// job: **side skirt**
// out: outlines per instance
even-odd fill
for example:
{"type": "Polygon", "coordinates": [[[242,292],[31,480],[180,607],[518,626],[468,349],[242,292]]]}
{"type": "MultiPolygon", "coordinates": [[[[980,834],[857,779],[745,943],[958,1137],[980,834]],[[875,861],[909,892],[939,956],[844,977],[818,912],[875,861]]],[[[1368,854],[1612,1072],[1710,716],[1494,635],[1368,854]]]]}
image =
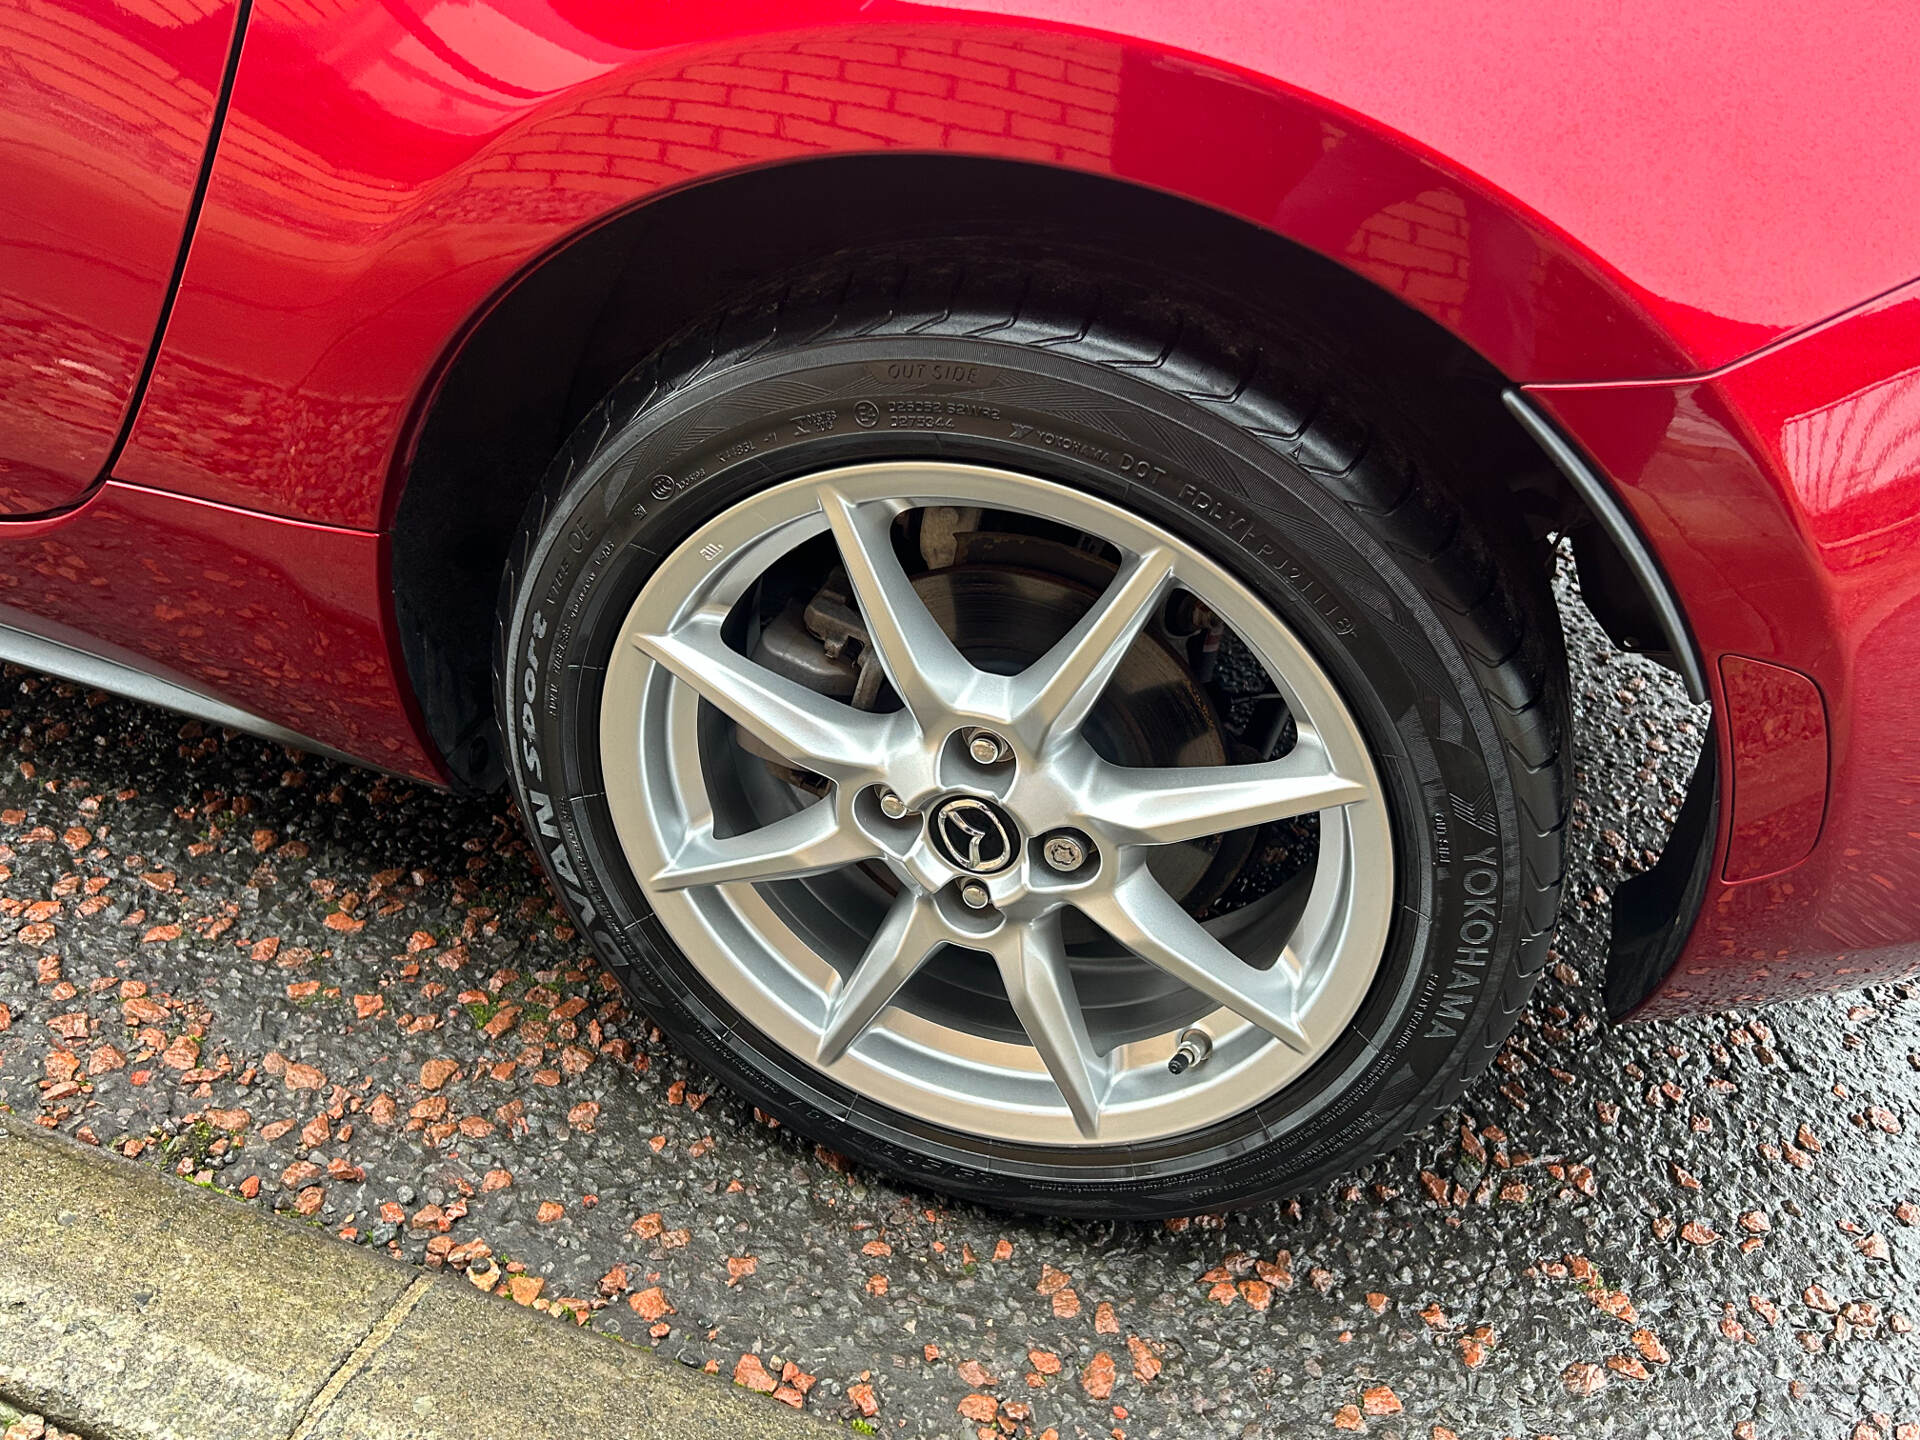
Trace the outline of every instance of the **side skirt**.
{"type": "Polygon", "coordinates": [[[0,624],[0,659],[214,724],[250,733],[290,747],[365,768],[366,762],[197,690],[64,643],[0,624]]]}

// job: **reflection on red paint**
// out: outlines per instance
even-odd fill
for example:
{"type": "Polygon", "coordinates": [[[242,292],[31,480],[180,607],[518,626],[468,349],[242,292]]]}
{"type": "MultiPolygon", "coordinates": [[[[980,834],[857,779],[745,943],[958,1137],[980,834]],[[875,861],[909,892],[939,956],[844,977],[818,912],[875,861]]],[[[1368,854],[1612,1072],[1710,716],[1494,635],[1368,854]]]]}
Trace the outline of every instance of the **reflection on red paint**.
{"type": "Polygon", "coordinates": [[[1038,161],[1111,175],[1229,211],[1347,264],[1449,327],[1514,380],[1541,382],[1665,376],[1718,365],[1910,277],[1920,260],[1920,168],[1908,164],[1920,31],[1862,8],[1789,0],[1776,25],[1757,26],[1730,0],[1631,0],[1598,32],[1576,8],[1507,0],[1473,10],[1402,0],[1275,6],[1174,5],[1162,0],[988,0],[941,6],[860,0],[743,0],[717,6],[602,0],[261,0],[254,6],[221,154],[155,384],[119,473],[140,483],[333,523],[376,524],[407,447],[407,421],[466,324],[525,264],[605,216],[699,179],[817,155],[912,150],[1038,161]]]}
{"type": "Polygon", "coordinates": [[[1511,374],[1528,379],[1671,373],[1692,363],[1629,283],[1529,211],[1444,167],[1418,147],[1272,81],[1115,35],[929,7],[819,0],[784,6],[659,7],[599,3],[417,6],[261,0],[255,9],[202,219],[151,389],[117,473],[126,480],[289,515],[361,527],[379,524],[424,393],[470,319],[535,258],[610,214],[687,184],[751,166],[837,154],[932,151],[1068,166],[1174,192],[1272,228],[1361,272],[1454,329],[1511,374]]]}
{"type": "Polygon", "coordinates": [[[282,520],[108,482],[81,507],[56,519],[14,522],[5,532],[11,547],[0,573],[0,623],[41,634],[185,683],[303,735],[391,770],[435,782],[443,777],[414,732],[387,650],[378,535],[282,520]]]}
{"type": "Polygon", "coordinates": [[[68,502],[99,478],[150,344],[180,246],[191,193],[198,176],[234,22],[234,0],[12,0],[0,6],[0,338],[0,515],[27,515],[68,502]]]}
{"type": "Polygon", "coordinates": [[[1828,752],[1825,712],[1818,690],[1807,677],[1786,668],[1727,654],[1720,661],[1725,719],[1732,760],[1730,791],[1731,821],[1724,876],[1730,883],[1784,871],[1804,859],[1815,845],[1826,803],[1828,752]]]}

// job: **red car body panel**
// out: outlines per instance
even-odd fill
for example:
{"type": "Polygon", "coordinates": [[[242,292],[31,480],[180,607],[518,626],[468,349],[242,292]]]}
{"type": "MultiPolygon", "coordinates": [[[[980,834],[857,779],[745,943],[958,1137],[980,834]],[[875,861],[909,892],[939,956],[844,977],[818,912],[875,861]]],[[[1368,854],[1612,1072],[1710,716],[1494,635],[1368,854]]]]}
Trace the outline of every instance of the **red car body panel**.
{"type": "Polygon", "coordinates": [[[84,494],[103,472],[122,427],[175,271],[232,40],[237,7],[233,0],[180,0],[170,4],[122,5],[96,0],[5,0],[0,15],[0,334],[0,516],[42,512],[84,494]]]}
{"type": "Polygon", "coordinates": [[[1263,223],[1360,267],[1464,334],[1516,379],[1668,374],[1691,366],[1617,279],[1530,214],[1448,174],[1419,149],[1286,90],[1146,47],[1054,28],[883,5],[856,22],[854,3],[711,6],[695,24],[649,8],[534,6],[355,9],[337,17],[270,0],[256,10],[183,287],[147,400],[116,473],[134,482],[311,519],[376,526],[413,409],[471,317],[541,253],[625,205],[743,166],[904,147],[1086,168],[1184,195],[1263,223]],[[450,21],[485,14],[498,33],[491,51],[450,21]]]}
{"type": "Polygon", "coordinates": [[[1920,830],[1913,811],[1920,794],[1920,307],[1917,284],[1746,361],[1707,375],[1667,382],[1540,388],[1532,393],[1603,466],[1664,563],[1703,651],[1720,658],[1715,683],[1722,773],[1731,779],[1732,805],[1722,806],[1717,859],[1696,925],[1668,983],[1648,1006],[1653,1013],[1729,1004],[1910,974],[1920,963],[1920,830]],[[1732,655],[1786,667],[1818,690],[1819,721],[1806,694],[1784,700],[1775,685],[1727,682],[1732,655]],[[1770,874],[1740,865],[1741,852],[1777,858],[1770,874]]]}
{"type": "Polygon", "coordinates": [[[10,521],[0,535],[0,623],[46,636],[218,698],[338,752],[401,774],[439,782],[443,772],[411,719],[405,683],[391,660],[390,609],[379,534],[294,521],[108,481],[79,509],[50,519],[10,521]]]}
{"type": "Polygon", "coordinates": [[[1727,9],[1711,48],[1678,43],[1658,5],[1597,48],[1574,11],[1515,3],[1471,25],[1417,3],[1341,4],[1289,24],[1291,10],[1094,1],[1036,6],[1044,19],[852,0],[750,0],[696,7],[516,0],[480,5],[262,3],[254,11],[202,219],[148,399],[116,474],[143,484],[331,523],[377,525],[413,410],[473,314],[543,251],[621,207],[728,170],[831,153],[906,148],[1025,159],[1095,170],[1223,208],[1352,265],[1456,331],[1514,381],[1630,379],[1709,368],[1920,274],[1920,172],[1903,153],[1920,32],[1863,15],[1839,27],[1824,4],[1806,56],[1727,9]],[[1798,86],[1851,71],[1847,104],[1752,105],[1754,83],[1798,86]],[[1758,136],[1724,118],[1758,109],[1770,118],[1758,136]],[[1609,93],[1600,119],[1567,119],[1609,93]]]}
{"type": "MultiPolygon", "coordinates": [[[[1442,324],[1518,385],[1604,470],[1677,591],[1712,685],[1724,791],[1707,900],[1680,966],[1647,1008],[1672,1009],[1851,982],[1912,967],[1920,900],[1909,902],[1908,650],[1920,645],[1912,523],[1919,512],[1919,293],[1899,288],[1920,271],[1920,168],[1910,164],[1920,33],[1896,10],[1792,0],[1761,24],[1729,0],[1625,0],[1600,28],[1566,6],[1439,7],[1401,0],[1254,8],[1144,0],[1020,0],[961,8],[824,0],[673,6],[603,0],[261,0],[252,7],[196,223],[157,352],[145,353],[174,254],[110,323],[53,332],[54,357],[105,368],[101,397],[63,409],[58,387],[0,358],[0,460],[47,454],[10,509],[93,496],[64,515],[0,525],[0,621],[74,636],[346,752],[430,781],[445,775],[415,719],[393,632],[386,537],[420,423],[463,339],[518,278],[589,229],[687,185],[822,155],[905,150],[1015,159],[1099,173],[1231,213],[1346,265],[1442,324]],[[147,361],[152,374],[124,433],[119,413],[147,361]],[[10,436],[8,416],[42,427],[29,445],[10,436]]],[[[134,146],[113,174],[160,202],[140,235],[192,214],[191,182],[134,146]]],[[[61,316],[86,312],[84,266],[0,288],[61,316]]],[[[203,44],[175,67],[182,95],[224,59],[203,44]]],[[[112,31],[106,0],[65,0],[65,12],[112,31]]],[[[157,52],[151,35],[105,64],[130,72],[157,52]]],[[[33,225],[62,218],[54,190],[33,225]]]]}

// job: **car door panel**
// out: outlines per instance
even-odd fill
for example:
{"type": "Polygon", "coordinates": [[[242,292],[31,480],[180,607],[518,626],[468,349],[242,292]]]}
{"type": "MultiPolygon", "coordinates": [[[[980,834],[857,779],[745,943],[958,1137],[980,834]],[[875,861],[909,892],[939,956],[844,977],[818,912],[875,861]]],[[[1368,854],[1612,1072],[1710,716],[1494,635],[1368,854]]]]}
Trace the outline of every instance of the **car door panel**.
{"type": "Polygon", "coordinates": [[[0,0],[0,326],[0,516],[24,516],[56,508],[85,494],[103,474],[135,395],[175,273],[232,45],[238,8],[234,0],[0,0]]]}

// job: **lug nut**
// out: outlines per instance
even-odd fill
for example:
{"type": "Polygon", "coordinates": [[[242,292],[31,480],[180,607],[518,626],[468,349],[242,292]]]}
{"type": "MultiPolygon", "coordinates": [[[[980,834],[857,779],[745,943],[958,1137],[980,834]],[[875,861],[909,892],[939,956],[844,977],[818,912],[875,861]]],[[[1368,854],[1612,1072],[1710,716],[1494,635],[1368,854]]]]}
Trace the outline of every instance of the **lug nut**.
{"type": "Polygon", "coordinates": [[[975,731],[968,744],[968,751],[972,759],[982,765],[992,765],[998,763],[1007,752],[1007,748],[1001,738],[986,731],[975,731]]]}
{"type": "Polygon", "coordinates": [[[1168,1063],[1169,1074],[1177,1076],[1203,1063],[1209,1056],[1212,1046],[1211,1037],[1203,1030],[1193,1026],[1181,1032],[1176,1050],[1168,1063]]]}
{"type": "Polygon", "coordinates": [[[897,820],[905,817],[909,813],[909,806],[892,790],[883,790],[878,799],[878,805],[885,817],[897,820]]]}
{"type": "Polygon", "coordinates": [[[1042,847],[1042,855],[1047,865],[1057,872],[1070,872],[1078,869],[1087,861],[1090,851],[1088,843],[1080,836],[1067,832],[1061,832],[1047,838],[1042,847]]]}
{"type": "Polygon", "coordinates": [[[962,885],[960,892],[961,900],[970,908],[978,910],[987,908],[992,900],[986,885],[976,880],[967,882],[962,885]]]}

